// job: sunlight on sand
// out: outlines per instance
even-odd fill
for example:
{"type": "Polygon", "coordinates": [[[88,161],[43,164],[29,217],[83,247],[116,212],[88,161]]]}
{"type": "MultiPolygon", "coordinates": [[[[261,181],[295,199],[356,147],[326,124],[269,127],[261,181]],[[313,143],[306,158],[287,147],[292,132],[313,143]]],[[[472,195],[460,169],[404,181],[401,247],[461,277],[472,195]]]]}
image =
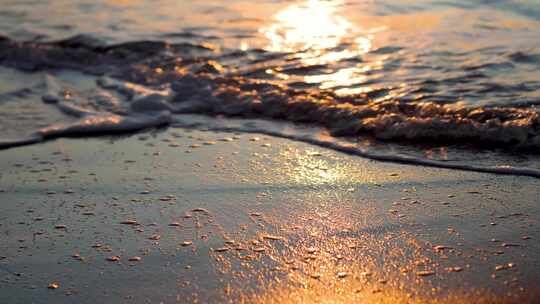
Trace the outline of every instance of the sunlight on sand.
{"type": "Polygon", "coordinates": [[[461,267],[448,267],[448,256],[453,256],[453,249],[443,246],[427,247],[413,235],[384,223],[373,225],[380,217],[374,209],[369,208],[359,211],[345,207],[318,205],[314,214],[292,212],[293,223],[285,223],[266,215],[257,213],[252,215],[252,219],[262,226],[278,225],[272,234],[260,230],[251,240],[240,241],[241,237],[228,234],[229,241],[235,249],[224,248],[215,251],[215,258],[222,273],[230,273],[234,282],[258,282],[258,291],[234,287],[229,292],[236,294],[242,303],[502,303],[509,299],[498,298],[480,290],[442,289],[436,282],[441,279],[460,279],[461,267]],[[357,221],[361,213],[365,220],[357,221]]]}

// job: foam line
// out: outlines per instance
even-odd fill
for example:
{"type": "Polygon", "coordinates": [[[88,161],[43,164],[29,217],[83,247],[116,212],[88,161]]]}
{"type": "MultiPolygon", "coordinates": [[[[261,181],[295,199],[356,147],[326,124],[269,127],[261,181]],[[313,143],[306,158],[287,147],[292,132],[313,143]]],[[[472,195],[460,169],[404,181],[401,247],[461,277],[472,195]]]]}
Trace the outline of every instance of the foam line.
{"type": "Polygon", "coordinates": [[[525,176],[537,178],[540,178],[540,170],[531,168],[515,167],[506,166],[502,167],[486,167],[445,162],[441,161],[431,160],[396,154],[392,155],[370,152],[356,147],[348,146],[334,142],[320,140],[313,137],[305,136],[301,136],[273,131],[267,128],[245,127],[247,128],[237,127],[215,126],[204,127],[204,125],[191,123],[184,124],[180,120],[173,124],[180,127],[189,128],[204,129],[210,131],[232,132],[253,133],[260,134],[297,141],[329,149],[351,155],[379,161],[439,168],[465,171],[503,175],[525,176]]]}

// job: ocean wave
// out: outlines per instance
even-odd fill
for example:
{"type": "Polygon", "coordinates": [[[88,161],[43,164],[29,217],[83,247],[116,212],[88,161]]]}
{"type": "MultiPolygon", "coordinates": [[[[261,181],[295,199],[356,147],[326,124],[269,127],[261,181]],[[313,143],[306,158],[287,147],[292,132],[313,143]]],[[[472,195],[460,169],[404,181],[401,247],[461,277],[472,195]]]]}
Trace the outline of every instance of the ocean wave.
{"type": "MultiPolygon", "coordinates": [[[[264,119],[309,124],[326,129],[334,137],[369,136],[378,140],[408,142],[442,142],[446,144],[463,143],[474,145],[485,145],[537,151],[540,147],[540,112],[537,107],[495,106],[473,107],[459,102],[445,103],[400,98],[393,86],[342,95],[337,89],[300,88],[272,79],[262,79],[247,75],[245,69],[237,69],[233,62],[244,61],[245,65],[258,69],[274,66],[288,54],[260,50],[225,52],[218,52],[209,45],[188,43],[170,44],[160,41],[144,41],[107,45],[91,37],[78,36],[65,40],[46,43],[16,41],[6,38],[0,38],[0,64],[24,70],[51,71],[68,69],[98,76],[97,87],[91,95],[77,96],[63,88],[53,76],[47,74],[44,81],[47,89],[42,100],[78,120],[70,123],[60,123],[38,130],[26,138],[0,142],[0,148],[7,148],[64,136],[87,136],[93,134],[128,132],[179,122],[174,116],[185,114],[221,115],[251,119],[264,119]]],[[[464,170],[540,177],[540,171],[536,169],[509,167],[487,167],[451,163],[405,156],[376,154],[358,148],[310,137],[271,132],[262,128],[243,128],[238,131],[263,133],[307,142],[347,153],[380,160],[464,170]]],[[[280,71],[307,76],[324,69],[325,65],[290,65],[280,71]]],[[[416,92],[423,89],[417,86],[416,92]]]]}

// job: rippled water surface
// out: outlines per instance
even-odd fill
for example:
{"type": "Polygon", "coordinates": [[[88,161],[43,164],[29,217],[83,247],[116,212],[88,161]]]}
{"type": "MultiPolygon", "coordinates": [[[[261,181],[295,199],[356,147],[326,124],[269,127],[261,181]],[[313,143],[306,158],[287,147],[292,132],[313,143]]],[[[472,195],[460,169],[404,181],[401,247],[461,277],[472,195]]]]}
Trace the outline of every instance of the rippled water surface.
{"type": "MultiPolygon", "coordinates": [[[[538,169],[537,152],[540,147],[540,42],[540,1],[321,1],[185,1],[181,0],[87,1],[6,0],[0,11],[0,33],[7,38],[1,40],[0,61],[4,67],[0,71],[0,125],[6,129],[4,146],[33,142],[56,136],[102,132],[128,131],[165,124],[186,123],[180,114],[219,115],[294,123],[323,128],[321,133],[301,131],[285,134],[279,126],[271,134],[349,149],[457,163],[480,163],[484,166],[508,165],[538,169]],[[329,134],[331,139],[320,139],[329,134]]],[[[235,125],[237,130],[262,131],[253,124],[235,125]]],[[[220,126],[231,128],[228,121],[220,126]]],[[[198,126],[209,123],[197,121],[198,126]]]]}

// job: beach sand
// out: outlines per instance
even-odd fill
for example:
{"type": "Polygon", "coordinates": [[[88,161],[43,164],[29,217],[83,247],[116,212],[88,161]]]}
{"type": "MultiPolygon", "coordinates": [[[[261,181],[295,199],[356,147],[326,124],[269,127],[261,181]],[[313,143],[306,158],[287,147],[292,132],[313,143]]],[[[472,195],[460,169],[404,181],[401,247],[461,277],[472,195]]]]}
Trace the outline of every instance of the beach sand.
{"type": "Polygon", "coordinates": [[[539,179],[494,175],[372,161],[297,142],[255,134],[216,133],[170,128],[131,136],[82,139],[60,139],[37,145],[0,151],[0,303],[184,303],[188,302],[347,303],[362,301],[366,303],[491,302],[535,303],[540,281],[540,218],[539,179]]]}

